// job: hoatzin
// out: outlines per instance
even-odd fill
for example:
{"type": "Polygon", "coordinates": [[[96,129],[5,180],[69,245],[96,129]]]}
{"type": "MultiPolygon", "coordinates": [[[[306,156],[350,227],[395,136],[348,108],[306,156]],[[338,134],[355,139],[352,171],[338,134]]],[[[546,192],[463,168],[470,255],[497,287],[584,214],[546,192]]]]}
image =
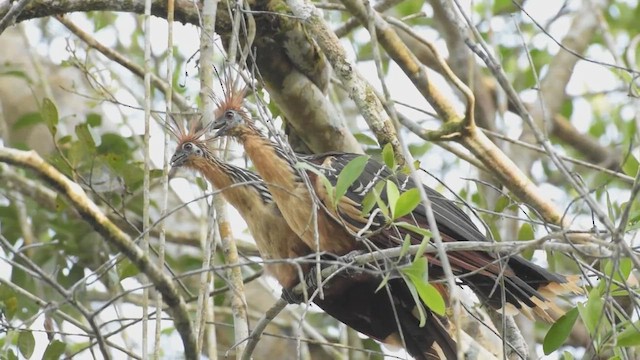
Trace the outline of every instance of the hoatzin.
{"type": "MultiPolygon", "coordinates": [[[[174,126],[168,129],[177,138],[178,145],[171,159],[172,168],[186,167],[200,172],[215,188],[219,189],[230,204],[235,207],[245,220],[263,258],[276,261],[266,262],[266,269],[277,279],[284,289],[289,289],[299,282],[299,271],[293,264],[277,260],[304,257],[312,252],[308,245],[302,241],[286,222],[261,177],[250,171],[222,161],[212,154],[208,144],[211,139],[206,136],[206,130],[202,125],[199,118],[195,118],[188,127],[173,118],[174,126]]],[[[432,318],[432,313],[427,313],[430,323],[429,327],[420,330],[417,322],[406,317],[413,317],[410,312],[413,304],[402,299],[411,299],[408,289],[400,284],[392,284],[393,292],[402,295],[389,298],[385,292],[375,292],[380,282],[378,277],[361,274],[355,278],[335,277],[331,282],[331,292],[322,299],[315,297],[312,301],[330,315],[345,324],[364,334],[381,341],[398,338],[394,308],[407,309],[398,313],[397,318],[403,323],[402,330],[409,352],[418,359],[445,358],[455,357],[456,350],[455,345],[440,319],[432,318]]],[[[304,274],[312,264],[302,262],[301,267],[304,274]]]]}
{"type": "MultiPolygon", "coordinates": [[[[312,253],[311,249],[293,232],[280,213],[261,177],[250,171],[223,161],[216,157],[210,149],[208,143],[212,140],[206,137],[206,130],[201,121],[201,117],[192,117],[188,126],[172,117],[174,127],[168,127],[171,134],[176,138],[178,145],[171,159],[170,163],[173,168],[184,167],[198,171],[217,189],[232,206],[236,208],[249,227],[249,231],[255,239],[258,250],[265,260],[278,260],[301,257],[312,253]]],[[[275,277],[282,286],[286,288],[296,285],[299,281],[298,270],[295,265],[282,261],[266,261],[265,266],[266,271],[275,277]]]]}
{"type": "MultiPolygon", "coordinates": [[[[327,180],[335,188],[341,172],[350,161],[361,155],[341,153],[330,153],[303,157],[292,154],[262,134],[243,105],[246,88],[239,88],[236,81],[228,78],[223,85],[225,95],[218,99],[218,107],[212,128],[217,131],[215,136],[231,136],[240,142],[259,173],[264,179],[287,222],[308,246],[313,249],[318,241],[320,250],[340,256],[354,251],[372,248],[382,249],[400,246],[407,237],[415,244],[419,244],[424,236],[409,229],[392,226],[376,204],[363,214],[363,201],[379,182],[393,182],[400,193],[422,185],[431,200],[437,226],[444,242],[467,241],[489,241],[477,228],[470,218],[452,202],[434,190],[415,182],[406,175],[394,172],[384,165],[372,159],[368,160],[361,175],[333,205],[335,199],[325,184],[327,180]],[[353,235],[367,227],[364,238],[353,235]]],[[[555,296],[567,292],[580,292],[576,278],[551,273],[537,265],[518,256],[498,257],[486,252],[468,250],[449,252],[447,256],[456,277],[475,292],[482,302],[495,309],[503,309],[510,315],[518,310],[531,317],[532,313],[547,322],[562,314],[562,310],[552,301],[555,296]]],[[[395,220],[429,229],[425,208],[420,204],[411,212],[395,220]]],[[[443,274],[440,261],[435,254],[427,253],[430,279],[442,278],[443,274]]],[[[388,201],[386,191],[383,186],[380,195],[383,201],[388,201]]],[[[445,298],[447,289],[440,287],[445,298]]]]}

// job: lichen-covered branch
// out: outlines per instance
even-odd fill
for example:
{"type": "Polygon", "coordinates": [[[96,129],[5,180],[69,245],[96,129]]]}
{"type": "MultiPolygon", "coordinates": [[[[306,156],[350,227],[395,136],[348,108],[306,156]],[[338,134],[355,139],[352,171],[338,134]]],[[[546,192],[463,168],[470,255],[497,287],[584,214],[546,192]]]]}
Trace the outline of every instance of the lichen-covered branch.
{"type": "Polygon", "coordinates": [[[390,143],[394,150],[399,164],[404,164],[401,147],[397,137],[395,128],[373,89],[357,70],[355,65],[349,60],[336,35],[329,28],[317,8],[310,4],[306,4],[300,0],[288,0],[287,3],[290,7],[292,12],[304,23],[309,32],[313,34],[317,42],[331,64],[337,76],[341,81],[350,97],[356,104],[361,114],[375,135],[381,146],[390,143]]]}

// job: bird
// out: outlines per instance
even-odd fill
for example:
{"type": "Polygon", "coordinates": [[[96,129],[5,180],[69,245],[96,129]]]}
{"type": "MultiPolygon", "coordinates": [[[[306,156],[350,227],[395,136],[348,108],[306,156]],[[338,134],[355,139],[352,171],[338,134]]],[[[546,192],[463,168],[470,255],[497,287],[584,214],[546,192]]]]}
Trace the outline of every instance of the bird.
{"type": "Polygon", "coordinates": [[[279,210],[274,202],[270,193],[261,177],[253,172],[221,160],[213,154],[209,145],[211,138],[206,136],[207,127],[203,126],[201,115],[191,115],[186,125],[184,119],[179,120],[175,117],[171,117],[173,125],[167,127],[169,131],[177,141],[177,147],[169,162],[173,169],[184,167],[200,172],[240,214],[246,220],[249,231],[255,239],[258,250],[265,260],[265,270],[274,277],[284,287],[292,287],[299,282],[298,269],[294,263],[283,261],[274,261],[306,256],[313,251],[303,242],[299,238],[282,219],[279,210]]]}
{"type": "MultiPolygon", "coordinates": [[[[200,117],[192,117],[186,127],[183,121],[172,118],[172,125],[166,127],[178,143],[170,161],[172,168],[184,167],[200,172],[244,218],[262,257],[267,260],[282,260],[303,258],[314,252],[288,225],[263,179],[252,171],[224,162],[213,154],[210,148],[211,137],[207,135],[209,128],[204,126],[200,117]]],[[[331,292],[327,291],[324,297],[314,297],[312,301],[324,311],[339,321],[368,336],[387,344],[395,345],[406,344],[409,353],[418,359],[436,359],[456,357],[456,345],[447,328],[447,321],[430,312],[426,312],[428,327],[420,328],[417,322],[408,320],[414,307],[408,299],[412,299],[408,288],[401,282],[394,280],[389,281],[394,297],[384,292],[376,292],[381,280],[376,276],[362,274],[348,277],[334,277],[331,282],[331,292]],[[398,330],[397,322],[402,324],[398,330]]],[[[312,263],[301,262],[300,270],[290,261],[270,261],[265,264],[267,272],[273,275],[285,291],[300,283],[299,274],[307,272],[312,263]]],[[[299,302],[288,296],[290,302],[299,302]]]]}
{"type": "MultiPolygon", "coordinates": [[[[357,251],[400,247],[406,238],[413,244],[420,244],[424,235],[415,228],[429,229],[426,210],[421,202],[412,211],[390,222],[378,202],[363,206],[370,192],[378,191],[383,204],[389,202],[388,186],[378,186],[392,183],[399,195],[422,186],[431,201],[436,224],[444,242],[473,241],[491,241],[480,232],[469,216],[452,201],[424,184],[415,183],[410,176],[392,169],[372,158],[365,158],[363,170],[338,200],[334,195],[342,171],[353,161],[363,155],[335,152],[306,156],[298,156],[264,135],[248,111],[243,105],[248,86],[242,86],[236,77],[229,75],[220,81],[223,85],[223,96],[218,97],[214,121],[211,125],[215,137],[229,136],[241,143],[256,169],[265,181],[288,224],[311,249],[318,243],[320,250],[340,256],[357,251]],[[414,228],[393,226],[393,221],[411,224],[414,228]],[[358,236],[363,231],[367,237],[358,236]]],[[[556,296],[568,293],[581,293],[578,276],[565,276],[553,273],[519,256],[498,256],[484,251],[466,250],[449,252],[447,256],[457,280],[471,289],[483,303],[494,309],[503,311],[509,315],[520,312],[527,316],[550,322],[562,315],[563,311],[554,301],[556,296]]],[[[430,280],[442,279],[444,275],[438,254],[426,253],[430,280]]]]}

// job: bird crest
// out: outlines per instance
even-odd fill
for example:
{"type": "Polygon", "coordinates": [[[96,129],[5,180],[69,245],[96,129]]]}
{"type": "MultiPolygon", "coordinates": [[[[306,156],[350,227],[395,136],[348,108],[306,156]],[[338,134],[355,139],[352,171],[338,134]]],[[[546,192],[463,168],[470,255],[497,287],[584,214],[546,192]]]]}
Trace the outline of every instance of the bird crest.
{"type": "Polygon", "coordinates": [[[239,71],[234,72],[230,66],[226,66],[221,74],[216,70],[220,83],[222,91],[222,97],[215,94],[212,95],[217,107],[214,114],[214,119],[218,119],[223,115],[225,111],[234,110],[242,115],[246,118],[249,118],[248,114],[243,105],[246,94],[248,90],[248,86],[245,84],[239,71]]]}
{"type": "Polygon", "coordinates": [[[194,142],[199,141],[206,142],[212,138],[206,138],[208,127],[203,124],[202,119],[202,115],[198,113],[192,113],[190,114],[169,114],[167,118],[171,120],[165,122],[165,127],[176,140],[180,144],[187,142],[194,142]]]}

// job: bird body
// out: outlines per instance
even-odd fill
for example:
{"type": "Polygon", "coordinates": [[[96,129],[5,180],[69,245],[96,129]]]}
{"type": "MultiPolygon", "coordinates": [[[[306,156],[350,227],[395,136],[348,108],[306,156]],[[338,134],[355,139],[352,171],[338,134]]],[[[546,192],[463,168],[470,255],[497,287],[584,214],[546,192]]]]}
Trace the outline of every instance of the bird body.
{"type": "MultiPolygon", "coordinates": [[[[338,255],[342,255],[361,248],[345,229],[334,224],[335,220],[325,212],[317,211],[310,190],[300,177],[298,170],[295,166],[297,159],[292,160],[274,143],[263,137],[257,129],[252,129],[238,137],[244,146],[246,152],[263,178],[287,222],[290,226],[310,248],[315,249],[317,238],[319,242],[319,248],[323,251],[338,255]],[[317,215],[317,226],[314,226],[314,211],[317,215]],[[354,241],[340,241],[344,239],[349,239],[354,241]],[[317,228],[318,234],[314,234],[317,228]]],[[[321,180],[312,172],[310,178],[313,188],[324,188],[319,184],[321,180]]]]}
{"type": "MultiPolygon", "coordinates": [[[[254,237],[258,250],[265,260],[272,260],[265,263],[265,269],[284,287],[291,287],[299,283],[298,267],[286,260],[305,256],[313,252],[299,238],[282,218],[280,211],[260,176],[243,168],[221,161],[210,150],[204,137],[204,128],[201,132],[193,129],[189,132],[182,126],[182,132],[177,131],[178,146],[171,160],[173,168],[183,166],[199,172],[209,181],[240,214],[246,222],[250,232],[254,237]]],[[[303,269],[308,265],[302,264],[303,269]]]]}
{"type": "MultiPolygon", "coordinates": [[[[377,187],[379,183],[391,183],[399,195],[421,185],[431,201],[436,224],[444,242],[465,241],[488,241],[466,214],[452,202],[431,188],[416,183],[407,175],[393,171],[383,164],[371,159],[367,160],[363,171],[336,203],[327,189],[326,181],[334,188],[337,184],[342,170],[360,154],[332,153],[300,157],[288,153],[278,144],[264,137],[242,105],[244,92],[227,85],[224,98],[218,100],[219,107],[212,127],[217,130],[216,136],[231,136],[238,140],[269,188],[284,217],[295,233],[312,249],[343,255],[355,249],[383,249],[401,246],[407,238],[412,244],[420,244],[424,237],[423,232],[397,226],[390,221],[407,223],[417,228],[430,229],[425,207],[420,203],[410,212],[391,220],[378,203],[365,211],[362,203],[371,191],[380,191],[380,201],[389,204],[388,186],[377,187]]],[[[535,315],[548,322],[564,313],[553,301],[554,296],[568,292],[580,293],[580,289],[576,284],[577,278],[554,274],[516,255],[496,255],[481,251],[467,250],[447,253],[455,278],[471,288],[486,305],[498,310],[503,309],[510,315],[519,311],[531,317],[535,315]]],[[[393,305],[402,304],[399,308],[403,314],[411,313],[411,297],[406,297],[401,283],[392,287],[393,305]]],[[[444,275],[440,260],[435,254],[427,253],[430,280],[442,279],[444,275]]],[[[438,337],[431,333],[429,346],[435,342],[441,349],[448,346],[448,341],[438,342],[438,337]]],[[[404,338],[411,355],[420,356],[424,348],[412,347],[404,338]]],[[[432,319],[441,320],[431,314],[432,319]]],[[[403,331],[408,330],[405,323],[403,331]]]]}
{"type": "MultiPolygon", "coordinates": [[[[366,195],[381,181],[392,181],[401,193],[417,186],[423,186],[433,204],[434,216],[444,242],[461,241],[488,241],[465,213],[452,202],[434,190],[421,184],[416,184],[406,175],[395,172],[375,160],[369,159],[361,175],[334,207],[321,176],[335,186],[340,173],[349,162],[362,154],[329,153],[289,159],[278,145],[262,136],[258,129],[250,125],[241,125],[246,127],[237,138],[244,146],[247,153],[266,182],[285,218],[291,227],[311,249],[318,240],[320,250],[341,255],[360,249],[368,249],[364,242],[359,240],[353,235],[369,223],[367,240],[376,248],[382,249],[401,246],[404,238],[408,235],[412,244],[419,244],[424,236],[417,232],[392,226],[381,211],[374,215],[363,213],[362,204],[366,195]],[[315,170],[307,173],[311,181],[311,189],[303,182],[297,172],[302,168],[298,163],[304,163],[315,170]],[[314,207],[312,199],[314,193],[322,203],[317,210],[317,237],[312,224],[314,207]]],[[[501,259],[486,252],[469,250],[450,252],[448,257],[455,275],[475,292],[485,303],[496,309],[504,307],[509,315],[521,311],[530,318],[534,315],[549,322],[563,313],[550,299],[560,294],[568,292],[580,292],[573,277],[569,278],[555,274],[517,256],[512,256],[501,259]],[[500,279],[504,279],[506,304],[503,304],[500,279]]],[[[413,212],[394,221],[406,222],[425,229],[429,228],[425,208],[420,203],[413,212]]],[[[444,277],[439,258],[434,254],[424,254],[428,257],[430,278],[435,279],[444,277]]],[[[387,201],[387,195],[384,189],[381,194],[382,201],[387,201]]]]}
{"type": "MultiPolygon", "coordinates": [[[[171,161],[173,167],[184,166],[200,172],[238,211],[245,220],[261,254],[266,259],[289,259],[301,257],[313,252],[306,242],[301,239],[285,219],[273,199],[279,197],[290,201],[285,206],[305,214],[311,214],[309,192],[300,186],[286,187],[267,186],[261,177],[249,171],[221,161],[212,154],[207,145],[207,139],[202,139],[204,131],[187,130],[174,131],[179,143],[171,161]]],[[[313,302],[333,317],[362,333],[387,344],[399,346],[406,344],[409,351],[418,359],[442,359],[455,357],[455,344],[446,330],[446,321],[428,312],[428,327],[420,328],[412,313],[415,304],[402,299],[412,299],[410,294],[396,295],[407,290],[404,284],[395,280],[389,281],[395,295],[391,296],[383,291],[376,291],[380,284],[378,276],[364,276],[357,278],[336,277],[330,282],[331,292],[327,291],[324,298],[314,297],[313,302]],[[403,323],[403,335],[397,331],[398,320],[403,323]]],[[[299,282],[298,269],[289,262],[266,263],[267,269],[284,288],[291,288],[299,282]]],[[[298,184],[290,178],[298,176],[294,171],[267,172],[271,180],[289,184],[298,184]]],[[[299,227],[310,234],[307,223],[300,223],[299,227]]],[[[310,265],[302,262],[301,269],[304,274],[310,265]]],[[[321,222],[318,228],[327,229],[333,228],[321,222]]],[[[274,151],[278,148],[265,148],[264,151],[274,151]]],[[[323,239],[331,234],[323,233],[323,239]]]]}

